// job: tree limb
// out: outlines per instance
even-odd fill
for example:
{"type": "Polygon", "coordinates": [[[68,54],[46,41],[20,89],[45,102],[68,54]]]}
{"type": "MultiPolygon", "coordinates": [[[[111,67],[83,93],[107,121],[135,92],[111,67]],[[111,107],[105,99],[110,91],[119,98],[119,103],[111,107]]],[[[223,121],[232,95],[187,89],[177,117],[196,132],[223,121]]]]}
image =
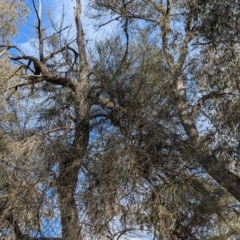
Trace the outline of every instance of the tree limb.
{"type": "Polygon", "coordinates": [[[43,58],[43,61],[44,63],[49,60],[53,57],[59,53],[60,53],[67,49],[71,50],[74,54],[75,56],[75,63],[78,56],[78,54],[75,49],[71,48],[72,47],[68,46],[74,42],[76,41],[74,40],[72,41],[61,48],[59,49],[54,51],[47,56],[43,58]]]}

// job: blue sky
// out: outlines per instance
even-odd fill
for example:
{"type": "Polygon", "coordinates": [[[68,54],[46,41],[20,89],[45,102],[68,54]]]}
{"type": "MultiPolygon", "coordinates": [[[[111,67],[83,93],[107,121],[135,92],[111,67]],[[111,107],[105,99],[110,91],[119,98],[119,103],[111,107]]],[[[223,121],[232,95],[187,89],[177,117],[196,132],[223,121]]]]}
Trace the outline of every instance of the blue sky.
{"type": "MultiPolygon", "coordinates": [[[[33,48],[33,43],[37,43],[36,34],[36,29],[34,26],[37,22],[36,14],[33,7],[32,0],[26,0],[28,6],[30,10],[30,13],[26,20],[26,22],[22,24],[16,37],[12,39],[13,43],[18,46],[23,50],[25,54],[30,55],[37,55],[37,49],[33,48]]],[[[72,23],[73,31],[72,29],[74,35],[74,18],[73,9],[75,1],[67,0],[42,0],[42,24],[43,28],[49,26],[49,20],[46,12],[50,11],[54,19],[58,22],[60,22],[62,14],[62,9],[64,4],[65,14],[65,26],[70,26],[72,23]]],[[[118,23],[114,22],[97,31],[92,20],[87,17],[87,0],[82,0],[83,11],[82,20],[86,37],[87,39],[94,40],[100,40],[108,37],[117,30],[118,23]]],[[[49,226],[53,225],[50,218],[50,222],[47,222],[44,218],[42,222],[43,227],[50,228],[49,226]]],[[[124,238],[127,240],[139,240],[139,237],[129,237],[124,238]]],[[[46,236],[54,236],[54,232],[50,231],[45,233],[46,236]]],[[[153,239],[147,236],[143,239],[153,239]]],[[[38,4],[38,0],[35,0],[36,4],[38,4]]]]}
{"type": "MultiPolygon", "coordinates": [[[[74,34],[75,25],[74,20],[74,9],[75,1],[67,0],[42,0],[42,26],[43,28],[47,27],[46,32],[52,31],[49,20],[48,16],[45,12],[50,12],[53,18],[56,22],[60,22],[62,14],[63,6],[65,11],[65,22],[64,26],[68,26],[72,25],[72,33],[74,34]]],[[[18,32],[17,36],[12,39],[13,43],[18,46],[27,54],[36,54],[36,49],[34,49],[33,44],[37,42],[36,35],[36,30],[34,27],[37,21],[36,15],[33,7],[32,0],[25,0],[30,10],[30,13],[25,23],[22,24],[18,32]]],[[[99,40],[108,37],[116,31],[118,22],[113,22],[105,27],[98,30],[94,27],[94,23],[96,26],[96,22],[88,17],[87,14],[89,12],[87,0],[82,0],[82,7],[83,9],[82,20],[85,33],[85,38],[91,42],[94,40],[99,40]]],[[[37,6],[38,4],[38,0],[35,0],[37,6]]]]}

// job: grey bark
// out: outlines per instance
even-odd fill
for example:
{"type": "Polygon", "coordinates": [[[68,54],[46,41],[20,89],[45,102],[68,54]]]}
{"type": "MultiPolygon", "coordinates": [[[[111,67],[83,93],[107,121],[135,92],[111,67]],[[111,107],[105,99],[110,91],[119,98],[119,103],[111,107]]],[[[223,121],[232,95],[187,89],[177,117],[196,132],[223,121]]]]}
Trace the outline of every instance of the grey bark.
{"type": "Polygon", "coordinates": [[[89,73],[84,38],[84,34],[81,21],[81,0],[76,0],[75,15],[75,20],[77,32],[77,37],[78,53],[81,59],[80,70],[74,93],[75,95],[75,102],[74,107],[76,116],[75,125],[75,133],[73,145],[70,151],[70,154],[68,158],[60,163],[60,173],[58,181],[58,189],[60,210],[61,214],[62,234],[62,238],[65,240],[77,240],[81,239],[81,225],[80,227],[78,212],[76,198],[75,199],[78,176],[80,167],[85,156],[89,139],[89,115],[90,105],[88,97],[89,90],[88,77],[89,73]]]}

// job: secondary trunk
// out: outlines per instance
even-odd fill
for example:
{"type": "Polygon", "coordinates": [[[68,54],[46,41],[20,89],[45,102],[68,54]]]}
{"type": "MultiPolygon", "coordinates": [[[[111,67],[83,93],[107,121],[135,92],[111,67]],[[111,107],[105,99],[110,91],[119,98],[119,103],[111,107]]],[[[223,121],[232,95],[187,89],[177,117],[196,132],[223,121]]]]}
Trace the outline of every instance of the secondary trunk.
{"type": "Polygon", "coordinates": [[[76,0],[75,15],[75,19],[77,34],[77,39],[78,51],[80,58],[80,65],[77,82],[75,86],[75,101],[74,105],[75,115],[75,132],[73,144],[66,157],[60,164],[59,170],[60,172],[58,183],[59,204],[61,213],[62,235],[63,240],[78,240],[82,239],[81,234],[80,216],[78,214],[76,195],[77,186],[79,171],[85,156],[86,156],[89,137],[89,111],[91,106],[88,98],[89,88],[88,77],[89,71],[83,30],[81,20],[81,0],[76,0]]]}
{"type": "Polygon", "coordinates": [[[64,157],[60,163],[59,170],[58,186],[59,204],[61,215],[62,235],[62,239],[67,240],[77,240],[81,239],[81,226],[79,220],[78,210],[77,205],[76,194],[79,171],[81,167],[83,160],[85,156],[88,143],[89,135],[89,123],[86,114],[88,110],[88,105],[85,100],[85,105],[82,101],[81,107],[77,107],[77,110],[82,112],[77,114],[77,119],[75,129],[75,137],[72,148],[70,149],[68,154],[64,157]],[[83,109],[84,111],[85,114],[83,114],[83,109]]]}
{"type": "MultiPolygon", "coordinates": [[[[204,153],[199,154],[199,158],[197,160],[203,167],[208,174],[231,194],[240,202],[240,178],[228,170],[224,163],[221,163],[210,151],[207,147],[204,153]]],[[[189,112],[187,102],[186,90],[184,86],[183,80],[179,77],[176,82],[175,86],[178,94],[177,107],[180,120],[185,131],[189,138],[189,140],[192,144],[192,146],[195,146],[197,152],[198,144],[201,140],[201,138],[198,133],[193,115],[189,112]]]]}

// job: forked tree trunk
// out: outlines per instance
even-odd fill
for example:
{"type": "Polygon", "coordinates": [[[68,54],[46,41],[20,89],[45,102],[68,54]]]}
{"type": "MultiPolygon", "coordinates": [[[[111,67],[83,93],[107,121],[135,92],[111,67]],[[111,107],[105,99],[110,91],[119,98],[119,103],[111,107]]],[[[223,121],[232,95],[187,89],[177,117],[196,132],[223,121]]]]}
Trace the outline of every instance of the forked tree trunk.
{"type": "MultiPolygon", "coordinates": [[[[171,70],[171,74],[174,81],[175,92],[176,94],[176,106],[178,113],[179,118],[184,129],[193,147],[195,146],[196,150],[198,149],[198,145],[201,141],[201,137],[198,132],[196,125],[195,118],[196,113],[189,111],[188,101],[187,98],[185,81],[183,81],[182,76],[183,67],[188,53],[188,45],[191,38],[192,32],[190,28],[191,24],[191,18],[187,19],[185,26],[185,37],[182,43],[181,50],[177,64],[174,62],[174,58],[171,53],[168,43],[170,24],[169,26],[170,20],[171,1],[167,1],[167,8],[165,16],[165,20],[161,26],[162,34],[163,51],[168,64],[171,70]]],[[[220,163],[217,159],[206,146],[206,150],[204,154],[200,154],[198,159],[196,159],[202,166],[208,174],[231,194],[240,202],[240,178],[229,171],[225,165],[220,163]]]]}
{"type": "Polygon", "coordinates": [[[75,112],[75,132],[73,145],[66,157],[60,164],[60,174],[58,180],[58,187],[59,203],[61,215],[62,235],[62,240],[78,240],[82,239],[81,234],[81,227],[79,219],[76,196],[78,177],[82,162],[86,154],[89,137],[89,116],[90,104],[88,98],[89,89],[88,78],[89,71],[84,40],[84,34],[81,21],[81,0],[76,0],[75,15],[75,19],[77,34],[77,39],[78,51],[80,58],[80,69],[75,87],[75,102],[74,106],[75,112]]]}
{"type": "Polygon", "coordinates": [[[75,128],[75,139],[72,147],[67,156],[60,164],[60,169],[59,167],[60,174],[58,180],[58,186],[59,204],[61,216],[62,235],[62,239],[67,240],[81,240],[81,226],[79,220],[78,210],[77,205],[76,194],[78,178],[80,167],[81,169],[82,162],[85,156],[88,143],[89,135],[89,124],[88,120],[85,115],[88,111],[88,103],[83,101],[81,107],[77,107],[77,110],[81,113],[77,113],[77,120],[75,128]]]}

